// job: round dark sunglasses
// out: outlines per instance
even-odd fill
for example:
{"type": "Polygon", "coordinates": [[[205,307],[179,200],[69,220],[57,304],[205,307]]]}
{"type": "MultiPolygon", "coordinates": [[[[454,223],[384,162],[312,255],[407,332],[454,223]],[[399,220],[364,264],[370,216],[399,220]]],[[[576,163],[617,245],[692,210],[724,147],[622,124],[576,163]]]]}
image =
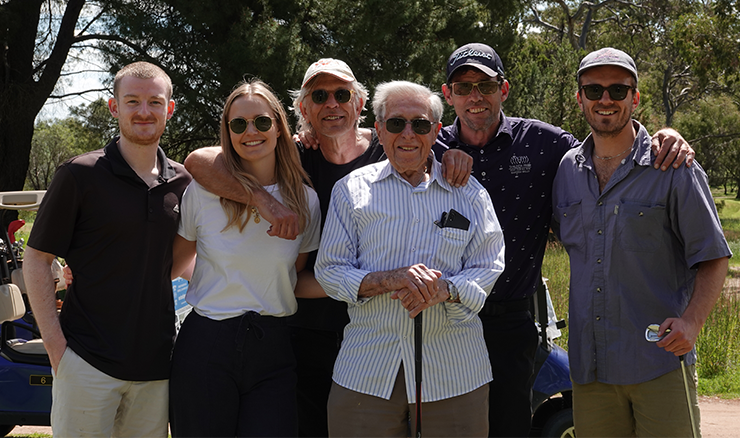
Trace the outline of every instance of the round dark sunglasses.
{"type": "Polygon", "coordinates": [[[390,118],[385,121],[386,130],[391,133],[396,134],[401,133],[405,128],[406,124],[411,124],[412,130],[417,134],[422,135],[427,134],[431,131],[432,123],[431,121],[421,118],[408,121],[402,118],[390,118]]]}
{"type": "Polygon", "coordinates": [[[602,98],[604,90],[607,90],[611,99],[615,101],[621,101],[625,99],[630,89],[637,89],[634,87],[622,84],[614,84],[606,87],[596,84],[591,84],[589,85],[580,86],[579,90],[583,90],[587,99],[594,101],[599,100],[602,98]]]}
{"type": "Polygon", "coordinates": [[[258,116],[253,119],[246,119],[241,117],[237,117],[231,120],[228,124],[231,130],[235,134],[241,134],[245,132],[248,126],[249,122],[253,122],[256,129],[261,132],[266,132],[270,130],[272,126],[272,118],[265,116],[258,116]]]}
{"type": "MultiPolygon", "coordinates": [[[[354,94],[354,90],[338,89],[333,94],[336,101],[341,104],[349,102],[354,94]]],[[[319,89],[312,92],[311,96],[314,103],[319,104],[323,104],[328,100],[329,96],[329,92],[323,89],[319,89]]]]}

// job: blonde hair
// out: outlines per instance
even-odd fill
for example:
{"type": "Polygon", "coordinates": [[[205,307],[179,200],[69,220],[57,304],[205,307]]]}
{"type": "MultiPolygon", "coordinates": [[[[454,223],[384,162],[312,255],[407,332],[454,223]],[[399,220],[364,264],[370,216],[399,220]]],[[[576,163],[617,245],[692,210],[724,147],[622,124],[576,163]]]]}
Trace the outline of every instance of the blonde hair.
{"type": "MultiPolygon", "coordinates": [[[[284,205],[298,215],[300,229],[302,233],[310,219],[309,208],[304,184],[310,184],[308,176],[301,164],[298,150],[292,138],[285,111],[281,103],[267,84],[258,79],[238,83],[226,100],[221,119],[221,145],[226,168],[242,185],[251,197],[255,189],[261,187],[258,181],[249,173],[243,169],[241,158],[232,145],[228,124],[228,115],[234,101],[243,96],[259,96],[267,102],[271,109],[276,128],[280,134],[277,138],[275,169],[275,176],[284,205]]],[[[224,230],[237,225],[241,233],[252,215],[247,205],[221,197],[220,201],[229,221],[224,230]]]]}
{"type": "Polygon", "coordinates": [[[173,93],[173,86],[170,78],[164,70],[157,66],[148,62],[138,61],[127,65],[117,72],[114,80],[113,89],[113,97],[118,98],[117,94],[120,82],[123,78],[128,76],[135,77],[139,79],[147,79],[162,78],[166,83],[166,99],[171,100],[173,93]]]}

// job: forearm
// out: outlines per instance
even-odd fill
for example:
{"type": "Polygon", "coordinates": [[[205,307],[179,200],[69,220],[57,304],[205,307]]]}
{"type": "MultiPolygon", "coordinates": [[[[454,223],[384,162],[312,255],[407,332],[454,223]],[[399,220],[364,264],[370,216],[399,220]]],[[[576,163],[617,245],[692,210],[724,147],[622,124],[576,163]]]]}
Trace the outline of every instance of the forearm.
{"type": "Polygon", "coordinates": [[[392,270],[390,271],[378,271],[369,273],[363,278],[358,291],[358,298],[367,298],[391,292],[401,287],[396,278],[398,270],[392,270]]]}
{"type": "Polygon", "coordinates": [[[728,268],[729,259],[726,257],[716,259],[702,262],[699,266],[696,277],[694,290],[688,305],[681,317],[699,330],[704,324],[722,291],[728,268]]]}
{"type": "Polygon", "coordinates": [[[185,168],[189,171],[196,181],[210,192],[221,197],[245,204],[250,204],[251,198],[239,181],[230,174],[224,163],[222,151],[220,147],[215,146],[199,149],[190,153],[184,162],[185,168]]]}
{"type": "Polygon", "coordinates": [[[26,285],[29,302],[54,368],[58,365],[67,343],[59,322],[56,304],[56,293],[54,280],[51,270],[51,263],[54,258],[52,254],[44,253],[27,246],[24,259],[24,278],[26,285]]]}
{"type": "Polygon", "coordinates": [[[307,298],[311,299],[316,298],[326,298],[327,296],[325,292],[316,279],[315,279],[313,271],[306,269],[298,273],[297,282],[295,289],[295,296],[298,298],[307,298]]]}

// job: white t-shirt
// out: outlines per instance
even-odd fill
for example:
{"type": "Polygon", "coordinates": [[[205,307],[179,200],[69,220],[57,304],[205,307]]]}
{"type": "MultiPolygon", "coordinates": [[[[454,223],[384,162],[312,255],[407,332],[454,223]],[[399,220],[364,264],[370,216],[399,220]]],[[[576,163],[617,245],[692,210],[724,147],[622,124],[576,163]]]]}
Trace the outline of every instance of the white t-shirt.
{"type": "MultiPolygon", "coordinates": [[[[321,214],[317,195],[310,187],[305,187],[310,209],[310,221],[303,233],[293,241],[267,235],[270,223],[262,217],[259,223],[255,223],[253,214],[242,233],[234,226],[222,232],[227,223],[227,217],[220,203],[220,198],[206,190],[193,180],[184,193],[181,205],[181,218],[178,234],[189,241],[196,241],[197,255],[196,264],[186,298],[198,314],[217,321],[241,315],[251,310],[263,315],[282,317],[296,313],[297,307],[294,290],[297,279],[295,264],[298,253],[306,253],[317,249],[319,245],[321,214]]],[[[282,203],[282,199],[277,185],[263,187],[282,203]]]]}

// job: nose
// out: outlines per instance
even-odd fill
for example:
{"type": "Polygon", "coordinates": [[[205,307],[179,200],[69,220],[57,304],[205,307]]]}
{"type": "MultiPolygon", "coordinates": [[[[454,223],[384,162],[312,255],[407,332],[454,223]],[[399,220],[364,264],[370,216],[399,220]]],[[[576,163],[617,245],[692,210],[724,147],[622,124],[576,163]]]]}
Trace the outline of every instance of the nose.
{"type": "Polygon", "coordinates": [[[471,90],[469,97],[470,98],[477,101],[478,100],[482,100],[483,95],[480,91],[477,84],[476,83],[471,90]]]}
{"type": "Polygon", "coordinates": [[[401,132],[401,136],[407,138],[412,138],[415,136],[415,132],[413,131],[412,124],[408,122],[407,122],[404,127],[403,131],[401,132]]]}
{"type": "Polygon", "coordinates": [[[149,102],[143,101],[139,107],[139,113],[143,115],[147,115],[147,114],[151,113],[151,110],[148,103],[149,102]]]}
{"type": "Polygon", "coordinates": [[[605,101],[606,102],[612,102],[613,100],[610,95],[608,90],[606,89],[604,89],[601,97],[599,100],[599,102],[605,101]]]}
{"type": "Polygon", "coordinates": [[[326,106],[331,107],[337,107],[340,105],[339,104],[335,97],[335,91],[331,91],[333,92],[328,92],[328,97],[326,102],[325,103],[326,106]]]}
{"type": "Polygon", "coordinates": [[[247,126],[245,132],[246,133],[252,134],[257,133],[260,131],[256,129],[255,121],[253,120],[251,120],[247,122],[247,126]]]}

